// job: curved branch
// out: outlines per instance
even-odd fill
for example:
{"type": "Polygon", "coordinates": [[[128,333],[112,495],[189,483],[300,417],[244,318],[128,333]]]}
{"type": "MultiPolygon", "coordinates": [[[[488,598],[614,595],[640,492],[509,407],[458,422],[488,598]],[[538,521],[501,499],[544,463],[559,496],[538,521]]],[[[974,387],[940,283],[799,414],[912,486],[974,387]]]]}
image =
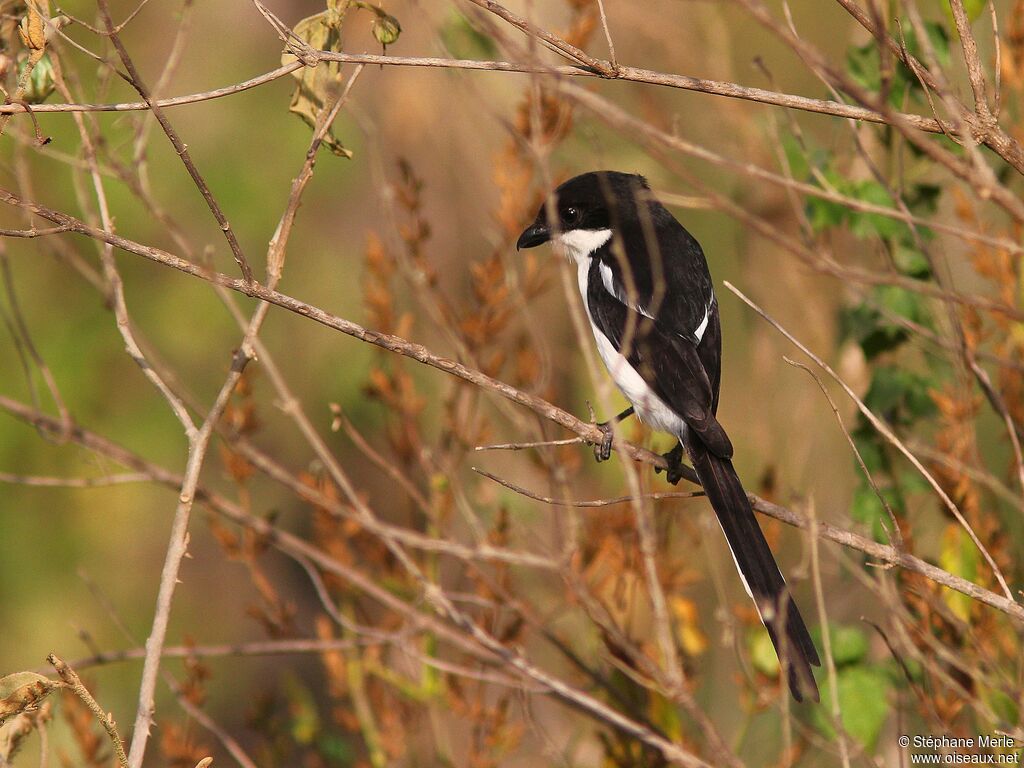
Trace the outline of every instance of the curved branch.
{"type": "MultiPolygon", "coordinates": [[[[21,207],[72,231],[101,240],[121,249],[254,298],[265,301],[366,342],[418,361],[513,401],[591,442],[603,439],[603,434],[596,424],[585,422],[547,401],[450,359],[435,354],[425,347],[396,336],[373,331],[294,298],[257,284],[247,284],[243,280],[205,269],[172,254],[93,227],[73,217],[22,199],[0,187],[0,200],[21,207]]],[[[824,522],[816,522],[815,529],[819,536],[865,554],[880,561],[916,573],[1005,613],[1024,624],[1024,606],[911,555],[824,522]]],[[[809,524],[805,516],[749,493],[754,510],[795,527],[808,528],[809,524]]],[[[663,468],[667,466],[665,459],[656,453],[616,437],[612,447],[636,461],[663,468]]],[[[49,418],[38,415],[16,402],[0,396],[0,407],[46,429],[49,418]]],[[[690,482],[697,484],[696,474],[689,468],[684,466],[684,477],[690,482]]]]}
{"type": "MultiPolygon", "coordinates": [[[[886,115],[864,107],[713,80],[619,65],[613,79],[687,90],[839,117],[883,124],[890,120],[886,115]]],[[[576,65],[560,65],[552,66],[514,62],[458,59],[431,57],[407,57],[315,51],[318,61],[386,66],[399,66],[541,74],[569,77],[609,78],[589,69],[576,65]]],[[[156,108],[178,106],[219,98],[241,92],[278,79],[303,67],[302,61],[295,61],[244,82],[210,91],[151,101],[156,108]]],[[[31,107],[32,113],[98,111],[137,111],[150,109],[149,103],[144,101],[103,104],[39,104],[31,107]]],[[[920,130],[931,133],[951,132],[953,128],[933,118],[904,112],[900,117],[907,123],[920,130]]],[[[25,106],[15,103],[0,105],[0,114],[13,114],[29,111],[25,106]]]]}

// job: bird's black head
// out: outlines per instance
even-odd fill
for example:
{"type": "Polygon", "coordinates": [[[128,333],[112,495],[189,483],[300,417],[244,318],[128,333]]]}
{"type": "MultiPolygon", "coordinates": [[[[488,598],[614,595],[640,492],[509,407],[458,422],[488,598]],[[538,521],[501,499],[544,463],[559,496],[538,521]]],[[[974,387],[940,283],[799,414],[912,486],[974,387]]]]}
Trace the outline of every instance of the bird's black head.
{"type": "Polygon", "coordinates": [[[598,171],[583,174],[568,180],[555,190],[550,204],[542,205],[533,223],[522,233],[517,242],[517,249],[530,248],[547,242],[557,235],[581,231],[599,232],[608,230],[619,221],[636,216],[637,207],[650,196],[649,184],[642,176],[612,171],[598,171]],[[555,212],[555,221],[549,214],[549,210],[555,212]]]}

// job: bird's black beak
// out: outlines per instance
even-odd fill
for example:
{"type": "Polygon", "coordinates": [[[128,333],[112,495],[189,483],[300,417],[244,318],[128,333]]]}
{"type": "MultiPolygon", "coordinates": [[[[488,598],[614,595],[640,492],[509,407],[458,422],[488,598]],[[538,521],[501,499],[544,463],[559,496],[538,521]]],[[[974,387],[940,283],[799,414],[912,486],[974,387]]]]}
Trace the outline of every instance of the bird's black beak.
{"type": "Polygon", "coordinates": [[[536,221],[519,236],[516,244],[517,250],[535,247],[549,241],[551,237],[551,232],[548,226],[544,223],[536,221]]]}

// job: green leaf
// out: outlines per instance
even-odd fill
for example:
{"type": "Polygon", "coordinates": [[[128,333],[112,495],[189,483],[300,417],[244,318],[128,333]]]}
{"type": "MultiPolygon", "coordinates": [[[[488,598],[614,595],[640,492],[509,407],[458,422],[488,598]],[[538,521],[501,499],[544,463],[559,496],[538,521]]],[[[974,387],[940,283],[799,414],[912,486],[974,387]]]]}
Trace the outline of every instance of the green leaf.
{"type": "Polygon", "coordinates": [[[915,373],[893,366],[879,366],[875,370],[868,392],[864,398],[865,404],[877,414],[896,425],[907,425],[921,418],[933,415],[937,409],[929,393],[934,383],[915,373]]]}
{"type": "MultiPolygon", "coordinates": [[[[891,532],[886,531],[885,525],[892,526],[889,516],[875,491],[864,481],[855,491],[850,510],[851,517],[858,522],[871,526],[871,533],[873,540],[882,543],[889,543],[891,532]]],[[[903,512],[901,497],[894,489],[880,489],[881,495],[896,515],[903,512]]]]}
{"type": "MultiPolygon", "coordinates": [[[[868,649],[868,638],[860,628],[851,625],[831,624],[829,628],[829,635],[833,659],[838,668],[859,662],[866,656],[868,649]]],[[[816,628],[812,633],[817,641],[817,647],[822,648],[821,638],[822,634],[820,628],[816,628]]]]}
{"type": "MultiPolygon", "coordinates": [[[[907,230],[905,222],[881,214],[856,211],[850,211],[851,231],[855,236],[863,238],[874,236],[889,238],[904,234],[907,230]]],[[[855,184],[846,193],[861,201],[876,206],[895,210],[895,205],[892,198],[883,185],[873,180],[865,180],[855,184]]]]}
{"type": "MultiPolygon", "coordinates": [[[[975,22],[985,10],[987,6],[987,0],[963,0],[963,4],[968,18],[971,23],[975,22]]],[[[949,0],[943,3],[944,9],[949,20],[952,28],[956,30],[955,22],[949,0]]]]}
{"type": "Polygon", "coordinates": [[[856,83],[869,91],[876,92],[880,91],[881,78],[879,57],[877,51],[876,45],[873,41],[861,46],[851,46],[847,51],[847,70],[856,83]]]}
{"type": "MultiPolygon", "coordinates": [[[[882,79],[881,64],[876,43],[872,41],[864,45],[849,48],[847,52],[847,69],[852,79],[863,88],[874,93],[880,93],[882,88],[882,79]]],[[[915,84],[912,73],[900,62],[893,70],[888,83],[889,91],[888,101],[895,107],[900,106],[908,89],[912,90],[915,84]]]]}
{"type": "MultiPolygon", "coordinates": [[[[873,748],[886,721],[890,708],[887,696],[892,684],[884,671],[874,666],[848,666],[837,671],[837,687],[842,726],[846,732],[866,749],[873,748]]],[[[826,677],[821,689],[821,705],[812,710],[812,719],[820,732],[828,739],[834,740],[836,734],[830,716],[832,696],[832,680],[826,677]]]]}
{"type": "Polygon", "coordinates": [[[926,301],[921,295],[898,286],[879,286],[874,293],[876,299],[880,305],[889,312],[920,325],[931,326],[931,315],[926,301]]]}
{"type": "Polygon", "coordinates": [[[876,431],[868,424],[866,429],[853,432],[854,442],[868,471],[873,474],[888,469],[888,464],[882,451],[881,443],[876,431]]]}
{"type": "MultiPolygon", "coordinates": [[[[34,67],[27,81],[23,99],[30,104],[36,104],[41,103],[52,94],[56,87],[53,64],[48,52],[44,53],[34,67]]],[[[27,57],[21,60],[18,69],[19,82],[25,68],[28,64],[27,57]]]]}
{"type": "Polygon", "coordinates": [[[372,27],[372,31],[375,38],[383,46],[391,45],[397,41],[401,32],[401,27],[397,19],[389,14],[379,11],[372,27]]]}
{"type": "Polygon", "coordinates": [[[831,640],[834,660],[837,666],[843,666],[858,662],[864,658],[868,649],[868,641],[863,631],[855,627],[847,626],[841,626],[834,629],[831,640]]]}
{"type": "Polygon", "coordinates": [[[285,679],[285,695],[288,702],[288,707],[290,718],[289,729],[293,739],[300,744],[307,745],[312,744],[320,730],[321,725],[320,718],[315,699],[311,691],[297,677],[290,676],[285,679]]]}
{"type": "Polygon", "coordinates": [[[901,245],[897,245],[893,252],[893,258],[897,268],[904,275],[921,280],[929,280],[932,275],[930,264],[921,252],[915,248],[901,245]]]}
{"type": "Polygon", "coordinates": [[[931,487],[927,480],[915,469],[908,469],[898,474],[899,482],[900,487],[904,493],[916,493],[929,492],[931,487]]]}
{"type": "Polygon", "coordinates": [[[756,670],[770,677],[776,677],[780,671],[780,664],[769,635],[763,628],[758,627],[750,630],[747,636],[747,644],[751,662],[756,670]]]}
{"type": "Polygon", "coordinates": [[[321,755],[336,764],[346,766],[355,764],[358,755],[352,745],[343,737],[334,733],[325,733],[317,740],[317,746],[321,755]]]}
{"type": "MultiPolygon", "coordinates": [[[[943,69],[950,65],[950,37],[944,25],[934,21],[925,21],[924,25],[927,37],[936,58],[943,69]]],[[[923,61],[927,58],[911,24],[905,22],[903,26],[906,36],[907,49],[914,56],[923,61]]]]}
{"type": "Polygon", "coordinates": [[[800,180],[808,178],[811,166],[806,152],[802,144],[794,135],[787,133],[782,138],[782,147],[790,173],[794,179],[800,180]]]}
{"type": "Polygon", "coordinates": [[[1008,729],[1011,725],[1019,722],[1019,704],[1016,699],[1002,691],[994,688],[981,687],[980,694],[981,698],[999,719],[992,730],[997,728],[1008,729]]]}
{"type": "Polygon", "coordinates": [[[940,64],[943,68],[947,68],[950,64],[951,60],[950,53],[950,37],[945,27],[937,22],[925,22],[926,31],[940,64]]]}
{"type": "MultiPolygon", "coordinates": [[[[464,59],[496,59],[498,52],[497,47],[492,38],[473,27],[464,15],[453,9],[440,31],[442,42],[455,58],[464,59]]],[[[783,141],[787,139],[793,141],[792,137],[787,134],[783,141]]]]}
{"type": "MultiPolygon", "coordinates": [[[[862,46],[854,46],[847,50],[847,69],[852,79],[864,88],[878,94],[882,87],[881,65],[877,44],[871,41],[862,46]]],[[[918,78],[901,62],[895,62],[889,83],[889,102],[896,107],[900,106],[908,91],[920,100],[925,96],[918,78]]],[[[936,58],[943,67],[948,66],[950,61],[949,36],[944,26],[934,21],[928,21],[924,23],[927,36],[936,58]]],[[[905,37],[906,47],[910,53],[920,60],[927,60],[919,43],[912,26],[908,21],[904,20],[899,31],[894,29],[894,34],[899,34],[900,29],[905,37]]]]}
{"type": "Polygon", "coordinates": [[[911,683],[920,684],[924,682],[924,666],[918,660],[908,657],[904,657],[901,663],[890,657],[876,666],[883,669],[888,678],[893,689],[907,689],[911,683]]]}
{"type": "Polygon", "coordinates": [[[933,184],[920,183],[912,185],[904,195],[905,202],[910,210],[917,215],[934,214],[937,210],[943,187],[933,184]]]}
{"type": "Polygon", "coordinates": [[[809,222],[816,233],[842,224],[848,219],[849,209],[840,203],[820,198],[808,198],[806,210],[809,222]]]}
{"type": "MultiPolygon", "coordinates": [[[[979,553],[973,542],[960,525],[954,522],[948,524],[943,536],[942,545],[939,558],[939,564],[944,570],[972,582],[976,580],[978,567],[979,553]]],[[[969,622],[973,603],[972,599],[962,593],[943,587],[942,598],[953,613],[964,622],[969,622]]]]}
{"type": "Polygon", "coordinates": [[[905,330],[884,320],[878,311],[864,303],[854,307],[841,309],[839,318],[840,336],[843,340],[849,339],[855,341],[860,347],[869,361],[883,353],[899,346],[909,337],[905,330]]]}

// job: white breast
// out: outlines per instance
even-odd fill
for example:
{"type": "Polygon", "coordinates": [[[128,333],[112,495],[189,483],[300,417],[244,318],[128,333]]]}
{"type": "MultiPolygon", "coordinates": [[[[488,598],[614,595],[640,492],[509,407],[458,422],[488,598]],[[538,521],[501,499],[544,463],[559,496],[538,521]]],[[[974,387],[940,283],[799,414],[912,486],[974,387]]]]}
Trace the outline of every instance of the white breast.
{"type": "Polygon", "coordinates": [[[594,323],[587,300],[588,279],[591,261],[588,257],[576,258],[578,282],[584,306],[594,334],[599,354],[616,384],[634,407],[639,418],[653,428],[673,435],[681,440],[686,427],[682,419],[652,390],[624,356],[620,354],[613,344],[594,323]]]}

